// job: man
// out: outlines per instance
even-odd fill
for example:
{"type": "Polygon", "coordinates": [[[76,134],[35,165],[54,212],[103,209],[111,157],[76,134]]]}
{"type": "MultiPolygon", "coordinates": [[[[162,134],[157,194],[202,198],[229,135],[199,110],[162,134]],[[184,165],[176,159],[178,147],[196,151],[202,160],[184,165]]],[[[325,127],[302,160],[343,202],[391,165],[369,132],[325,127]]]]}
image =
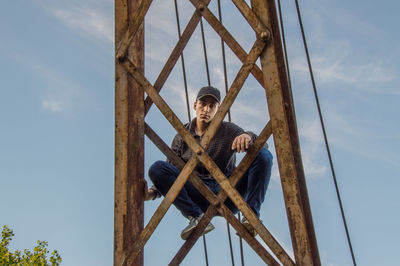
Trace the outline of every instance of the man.
{"type": "MultiPolygon", "coordinates": [[[[245,152],[249,146],[254,142],[256,135],[249,131],[246,132],[241,128],[233,123],[227,122],[222,122],[207,150],[208,154],[228,178],[231,175],[235,167],[235,152],[245,152]]],[[[271,173],[272,161],[272,155],[266,148],[262,148],[256,158],[235,187],[258,217],[260,216],[260,206],[264,200],[266,191],[269,183],[271,173]]],[[[196,117],[189,123],[185,125],[195,139],[200,141],[207,128],[218,110],[221,99],[219,90],[213,87],[209,86],[200,89],[194,103],[194,109],[196,112],[196,117]]],[[[189,225],[183,229],[181,235],[182,239],[186,240],[197,225],[199,221],[210,204],[191,183],[187,182],[182,189],[173,203],[189,221],[189,225]]],[[[181,171],[169,162],[161,161],[157,161],[149,168],[149,176],[155,186],[149,189],[150,195],[154,195],[158,192],[165,196],[181,171]]],[[[178,133],[173,140],[171,148],[180,158],[187,162],[192,155],[192,151],[183,140],[178,133]]],[[[196,173],[206,185],[216,194],[220,191],[221,187],[219,185],[200,162],[195,169],[196,173]]],[[[251,234],[255,236],[255,231],[244,216],[241,222],[251,234]]],[[[239,211],[229,198],[225,203],[228,208],[235,213],[239,211]]],[[[210,222],[205,229],[203,233],[204,235],[215,228],[210,222]]]]}

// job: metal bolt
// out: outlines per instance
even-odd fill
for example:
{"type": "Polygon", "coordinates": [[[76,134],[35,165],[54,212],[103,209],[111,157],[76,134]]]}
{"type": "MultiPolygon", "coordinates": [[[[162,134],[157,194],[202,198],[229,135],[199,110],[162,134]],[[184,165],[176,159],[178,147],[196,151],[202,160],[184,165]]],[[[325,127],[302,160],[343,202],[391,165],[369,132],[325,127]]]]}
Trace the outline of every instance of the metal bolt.
{"type": "Polygon", "coordinates": [[[122,63],[123,62],[127,59],[126,58],[124,54],[118,53],[120,54],[117,54],[116,58],[118,62],[122,63]]]}
{"type": "Polygon", "coordinates": [[[202,4],[199,4],[198,9],[200,12],[203,12],[205,8],[206,7],[202,4]]]}
{"type": "Polygon", "coordinates": [[[269,40],[269,35],[266,31],[262,31],[260,36],[263,41],[266,42],[269,40]]]}

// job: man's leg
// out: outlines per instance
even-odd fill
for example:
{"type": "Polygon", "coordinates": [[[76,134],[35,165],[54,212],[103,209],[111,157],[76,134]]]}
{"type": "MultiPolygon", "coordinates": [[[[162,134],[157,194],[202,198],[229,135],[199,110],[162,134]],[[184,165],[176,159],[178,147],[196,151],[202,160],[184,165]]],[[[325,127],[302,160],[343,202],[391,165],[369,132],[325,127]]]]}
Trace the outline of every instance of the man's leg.
{"type": "MultiPolygon", "coordinates": [[[[264,201],[266,192],[270,181],[273,157],[270,151],[263,147],[249,168],[247,172],[247,188],[243,193],[245,194],[245,199],[248,204],[258,217],[260,216],[260,211],[261,205],[264,201]]],[[[238,187],[239,192],[242,193],[240,190],[244,190],[244,186],[242,187],[238,187]]],[[[242,176],[245,180],[246,176],[242,176]]]]}
{"type": "MultiPolygon", "coordinates": [[[[164,197],[170,188],[173,184],[178,176],[180,172],[178,168],[171,164],[167,162],[163,161],[156,161],[149,169],[149,176],[155,186],[164,197]]],[[[182,189],[176,198],[173,203],[178,210],[180,210],[185,217],[191,216],[196,217],[200,216],[203,212],[197,204],[193,201],[193,197],[197,198],[199,193],[193,186],[193,185],[187,182],[182,189]]]]}
{"type": "MultiPolygon", "coordinates": [[[[203,210],[206,210],[209,204],[208,202],[190,182],[186,182],[186,183],[176,198],[173,203],[181,212],[186,217],[189,219],[189,224],[181,233],[181,237],[185,240],[189,237],[193,230],[197,225],[203,215],[203,210]]],[[[149,176],[153,183],[160,192],[164,197],[180,173],[176,167],[169,163],[162,161],[157,161],[149,168],[149,176]]],[[[214,227],[210,222],[204,230],[203,235],[214,229],[214,227]]]]}
{"type": "MultiPolygon", "coordinates": [[[[249,168],[242,177],[237,184],[236,188],[241,195],[258,217],[260,216],[260,207],[264,200],[267,188],[270,180],[272,164],[273,157],[269,150],[265,148],[262,148],[255,159],[252,163],[249,168]]],[[[226,203],[227,207],[235,213],[239,210],[236,207],[229,198],[226,203]]]]}

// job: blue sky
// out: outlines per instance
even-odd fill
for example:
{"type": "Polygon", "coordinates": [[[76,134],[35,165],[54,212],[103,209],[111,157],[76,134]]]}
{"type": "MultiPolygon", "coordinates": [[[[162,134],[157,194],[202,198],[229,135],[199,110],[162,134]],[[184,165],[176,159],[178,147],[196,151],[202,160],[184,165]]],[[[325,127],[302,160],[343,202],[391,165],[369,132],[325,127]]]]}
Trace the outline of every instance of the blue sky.
{"type": "MultiPolygon", "coordinates": [[[[106,0],[66,1],[34,0],[29,1],[4,1],[0,13],[0,177],[0,225],[7,224],[16,233],[10,248],[17,249],[32,248],[37,240],[48,240],[50,249],[58,249],[65,265],[111,265],[113,256],[114,128],[114,1],[106,0]]],[[[397,31],[399,2],[386,0],[384,5],[373,1],[304,0],[300,3],[327,132],[354,250],[359,265],[395,265],[397,258],[400,218],[398,213],[400,197],[398,192],[400,166],[399,153],[399,75],[400,51],[397,31]]],[[[303,159],[317,238],[323,265],[352,265],[324,146],[293,1],[284,1],[282,5],[292,78],[293,91],[303,159]]],[[[154,1],[146,20],[146,76],[153,83],[177,40],[173,1],[154,1]]],[[[179,234],[187,222],[172,206],[145,248],[145,265],[165,265],[182,244],[179,234]]],[[[265,95],[255,79],[249,76],[232,109],[232,120],[244,128],[259,133],[268,118],[265,95]]],[[[261,219],[287,250],[292,253],[277,165],[275,158],[271,185],[262,208],[261,219]]],[[[195,98],[196,90],[207,82],[202,52],[200,32],[198,28],[184,52],[191,102],[195,98]]],[[[207,236],[210,265],[231,265],[227,240],[225,220],[216,217],[213,222],[218,228],[207,236]]],[[[187,122],[180,61],[178,62],[161,93],[183,122],[187,122]]],[[[223,1],[223,22],[248,52],[255,38],[252,30],[239,16],[231,3],[223,1]]],[[[220,39],[205,22],[212,85],[224,91],[220,39]]],[[[168,144],[173,139],[174,130],[153,106],[146,120],[168,144]]],[[[182,265],[204,265],[202,245],[199,241],[184,261],[182,265]]],[[[146,169],[154,161],[165,157],[146,139],[146,169]]],[[[193,11],[190,2],[179,0],[181,27],[185,26],[193,11]]],[[[241,64],[227,47],[229,85],[241,64]]],[[[246,265],[262,265],[261,261],[245,244],[246,265]]],[[[145,216],[147,222],[160,200],[146,203],[145,216]]],[[[235,263],[239,264],[238,241],[234,236],[235,263]]],[[[213,0],[209,8],[216,14],[216,4],[213,0]]],[[[272,138],[268,142],[275,155],[272,138]]]]}

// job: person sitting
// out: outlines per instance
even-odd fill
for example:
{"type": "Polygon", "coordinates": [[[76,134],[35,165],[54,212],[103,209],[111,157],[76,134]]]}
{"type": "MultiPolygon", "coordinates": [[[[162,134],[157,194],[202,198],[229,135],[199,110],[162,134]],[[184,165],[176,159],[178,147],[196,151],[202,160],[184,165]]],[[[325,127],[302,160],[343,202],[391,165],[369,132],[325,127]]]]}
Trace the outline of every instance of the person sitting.
{"type": "MultiPolygon", "coordinates": [[[[245,152],[257,137],[254,133],[244,130],[234,123],[223,121],[209,145],[207,149],[208,154],[228,178],[235,168],[236,159],[235,152],[245,152]]],[[[264,146],[255,159],[236,185],[237,190],[257,216],[260,217],[260,207],[264,200],[270,179],[273,158],[271,152],[264,146]]],[[[200,88],[193,106],[197,116],[185,126],[196,140],[200,141],[203,135],[213,119],[220,105],[221,97],[218,89],[210,86],[200,88]]],[[[185,241],[197,225],[210,204],[202,195],[189,181],[184,186],[174,201],[174,205],[189,221],[189,225],[182,230],[181,236],[185,241]]],[[[178,168],[168,161],[155,161],[149,169],[148,174],[154,185],[147,193],[147,199],[153,199],[166,194],[180,173],[178,168]]],[[[178,133],[173,140],[171,148],[183,161],[187,162],[191,157],[193,152],[178,133]]],[[[195,172],[206,186],[216,194],[221,190],[220,186],[200,162],[196,167],[195,172]]],[[[244,216],[241,222],[251,234],[255,236],[255,230],[244,216]]],[[[237,208],[229,198],[224,203],[234,213],[238,212],[237,208]]],[[[212,231],[214,227],[210,221],[202,234],[212,231]]]]}

